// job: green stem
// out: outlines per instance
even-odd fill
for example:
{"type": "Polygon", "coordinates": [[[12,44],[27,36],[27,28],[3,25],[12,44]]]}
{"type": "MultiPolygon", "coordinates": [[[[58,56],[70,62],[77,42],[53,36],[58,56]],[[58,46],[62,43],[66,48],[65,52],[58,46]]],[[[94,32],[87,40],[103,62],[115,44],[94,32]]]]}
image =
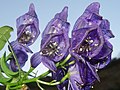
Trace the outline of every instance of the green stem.
{"type": "Polygon", "coordinates": [[[9,53],[9,55],[7,55],[6,60],[8,60],[12,55],[12,53],[9,53]]]}
{"type": "Polygon", "coordinates": [[[35,69],[31,67],[30,67],[29,71],[26,73],[25,74],[23,78],[25,78],[35,69]]]}
{"type": "Polygon", "coordinates": [[[11,87],[10,86],[10,90],[15,90],[23,88],[22,87],[22,85],[17,85],[19,86],[11,87]]]}
{"type": "MultiPolygon", "coordinates": [[[[50,73],[50,70],[48,70],[48,71],[35,78],[34,78],[27,80],[23,81],[23,83],[35,82],[35,81],[44,77],[50,73]]],[[[60,63],[59,62],[55,65],[58,67],[59,65],[62,66],[71,58],[71,55],[69,54],[64,61],[60,63]]]]}
{"type": "Polygon", "coordinates": [[[40,89],[40,90],[44,90],[46,89],[42,88],[38,82],[36,82],[38,86],[40,89]]]}
{"type": "Polygon", "coordinates": [[[42,81],[41,80],[37,80],[36,82],[40,82],[39,83],[47,85],[52,86],[60,84],[66,80],[68,77],[69,79],[69,73],[68,73],[59,81],[54,83],[42,81]]]}
{"type": "Polygon", "coordinates": [[[21,78],[21,70],[20,66],[18,62],[18,60],[13,50],[12,46],[11,46],[9,41],[7,40],[12,54],[14,58],[19,71],[19,75],[21,78]]]}
{"type": "Polygon", "coordinates": [[[75,62],[76,61],[73,61],[69,62],[69,63],[64,65],[64,66],[68,66],[74,64],[75,62]]]}
{"type": "Polygon", "coordinates": [[[69,54],[64,61],[60,63],[61,66],[65,64],[71,57],[71,54],[69,54]]]}
{"type": "Polygon", "coordinates": [[[34,82],[39,79],[40,79],[45,76],[49,74],[50,72],[50,70],[46,72],[35,78],[30,79],[26,80],[23,81],[24,85],[26,83],[34,82]]]}
{"type": "Polygon", "coordinates": [[[7,84],[6,89],[7,90],[9,90],[9,86],[7,84]]]}
{"type": "MultiPolygon", "coordinates": [[[[22,81],[22,84],[31,83],[31,82],[36,82],[38,80],[48,75],[51,72],[49,69],[48,71],[42,74],[40,76],[26,80],[22,81]]],[[[69,54],[64,61],[60,63],[59,61],[56,65],[57,68],[58,66],[63,66],[71,58],[71,55],[69,54]]],[[[50,82],[50,83],[46,82],[46,84],[48,84],[48,85],[56,85],[62,83],[63,81],[68,78],[68,74],[65,75],[64,78],[60,81],[55,83],[52,83],[50,82]],[[51,83],[51,84],[50,83],[51,83]]],[[[10,86],[15,86],[18,85],[18,83],[11,83],[9,84],[10,86]]],[[[39,81],[39,83],[42,83],[45,84],[45,82],[44,81],[41,81],[41,80],[39,81]]],[[[31,70],[28,71],[31,72],[31,70]]]]}
{"type": "Polygon", "coordinates": [[[18,62],[17,58],[10,44],[10,43],[6,37],[4,35],[4,37],[8,43],[9,46],[12,54],[15,60],[16,64],[17,65],[19,70],[19,75],[21,73],[21,69],[18,62]]]}

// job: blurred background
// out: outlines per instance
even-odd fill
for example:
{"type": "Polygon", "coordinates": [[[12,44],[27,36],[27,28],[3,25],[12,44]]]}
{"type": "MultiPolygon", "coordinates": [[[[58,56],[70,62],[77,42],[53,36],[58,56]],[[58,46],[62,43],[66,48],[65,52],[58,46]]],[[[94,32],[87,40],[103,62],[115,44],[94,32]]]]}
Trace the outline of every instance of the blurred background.
{"type": "MultiPolygon", "coordinates": [[[[100,9],[100,15],[109,20],[110,22],[110,26],[112,31],[116,38],[110,39],[110,41],[113,45],[113,50],[112,59],[113,59],[110,65],[100,71],[99,72],[101,80],[101,82],[100,83],[96,82],[95,89],[96,90],[120,90],[120,58],[120,35],[120,12],[120,1],[118,0],[109,0],[111,1],[105,0],[10,0],[12,1],[5,0],[1,0],[0,3],[0,26],[8,25],[14,28],[14,32],[11,33],[11,36],[10,41],[14,41],[16,38],[16,18],[17,18],[27,12],[28,12],[28,10],[30,3],[34,3],[37,15],[38,15],[39,20],[40,24],[39,27],[41,32],[41,34],[44,29],[49,21],[53,18],[55,14],[61,11],[64,7],[64,6],[68,6],[69,11],[68,16],[68,21],[69,21],[71,25],[70,30],[71,31],[73,27],[75,22],[78,18],[84,11],[85,9],[90,3],[95,2],[99,2],[101,6],[100,9]],[[102,88],[103,87],[105,88],[102,88]],[[110,88],[107,88],[108,87],[110,88]]],[[[31,46],[30,47],[33,51],[34,53],[38,51],[39,51],[41,36],[42,35],[40,35],[35,43],[31,46]]],[[[41,64],[34,70],[35,73],[39,69],[38,75],[46,71],[48,69],[41,64]]],[[[1,51],[0,52],[0,57],[1,57],[5,50],[6,51],[8,52],[7,45],[6,45],[4,49],[1,51]]],[[[30,64],[29,59],[24,68],[27,71],[29,68],[30,64]]],[[[71,34],[69,31],[69,36],[71,36],[71,34]]],[[[46,90],[50,90],[50,89],[44,89],[46,90]]],[[[56,90],[55,89],[51,89],[52,90],[56,90]]],[[[31,54],[28,55],[31,56],[31,54]]],[[[36,90],[38,89],[33,89],[36,90]]],[[[0,90],[2,90],[1,88],[0,90]]]]}

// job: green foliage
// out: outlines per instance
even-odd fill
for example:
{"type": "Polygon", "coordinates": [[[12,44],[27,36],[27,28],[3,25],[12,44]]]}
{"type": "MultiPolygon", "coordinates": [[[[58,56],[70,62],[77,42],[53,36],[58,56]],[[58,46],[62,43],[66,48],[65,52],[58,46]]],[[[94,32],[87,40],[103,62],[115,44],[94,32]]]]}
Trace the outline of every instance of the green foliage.
{"type": "Polygon", "coordinates": [[[9,26],[2,26],[4,27],[0,27],[0,50],[2,50],[5,45],[7,41],[10,37],[10,35],[11,37],[10,32],[13,31],[13,28],[9,26]]]}
{"type": "Polygon", "coordinates": [[[6,51],[1,59],[0,63],[2,71],[8,76],[13,76],[18,74],[18,72],[14,72],[9,69],[6,63],[7,59],[6,61],[6,51]]]}

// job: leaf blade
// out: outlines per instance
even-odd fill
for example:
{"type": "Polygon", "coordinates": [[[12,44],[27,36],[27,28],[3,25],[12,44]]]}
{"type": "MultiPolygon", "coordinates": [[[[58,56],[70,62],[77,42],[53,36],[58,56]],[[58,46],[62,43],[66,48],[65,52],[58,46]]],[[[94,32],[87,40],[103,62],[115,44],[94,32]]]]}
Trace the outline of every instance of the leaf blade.
{"type": "Polygon", "coordinates": [[[8,39],[11,37],[10,32],[14,31],[13,30],[13,28],[9,26],[2,26],[4,27],[0,27],[0,49],[1,51],[4,47],[8,39]]]}
{"type": "Polygon", "coordinates": [[[4,73],[8,76],[14,76],[18,74],[18,72],[14,72],[9,69],[6,63],[6,51],[1,59],[1,63],[0,61],[1,65],[1,68],[4,73]]]}

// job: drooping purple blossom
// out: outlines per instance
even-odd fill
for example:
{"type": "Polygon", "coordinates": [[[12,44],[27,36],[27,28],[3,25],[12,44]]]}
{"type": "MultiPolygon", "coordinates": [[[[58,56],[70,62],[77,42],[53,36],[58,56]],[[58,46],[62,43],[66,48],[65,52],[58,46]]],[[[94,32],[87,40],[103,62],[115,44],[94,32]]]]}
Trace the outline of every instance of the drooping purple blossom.
{"type": "MultiPolygon", "coordinates": [[[[95,80],[99,80],[99,79],[98,75],[94,66],[89,64],[88,62],[86,63],[81,62],[83,61],[75,61],[77,62],[73,65],[69,67],[70,78],[69,79],[68,90],[90,90],[91,87],[92,89],[92,85],[93,85],[95,80]]],[[[82,57],[81,59],[83,59],[82,57]]]]}
{"type": "Polygon", "coordinates": [[[68,35],[69,27],[69,23],[67,21],[67,17],[68,9],[69,8],[65,7],[64,8],[62,11],[62,12],[56,14],[54,18],[49,22],[42,34],[41,49],[38,53],[34,54],[31,58],[31,63],[32,67],[35,67],[41,62],[47,67],[51,70],[53,71],[57,70],[56,69],[55,63],[61,60],[64,56],[68,49],[69,45],[69,39],[68,35]]]}
{"type": "Polygon", "coordinates": [[[113,35],[109,28],[109,24],[108,21],[102,19],[102,18],[98,20],[98,18],[92,17],[90,17],[94,14],[98,15],[99,16],[98,14],[99,10],[99,3],[95,2],[88,6],[84,13],[77,21],[74,27],[72,32],[71,49],[70,51],[72,51],[71,53],[75,55],[76,56],[82,55],[81,56],[89,59],[88,62],[91,62],[93,58],[98,59],[98,64],[103,63],[99,61],[99,59],[103,59],[104,56],[104,58],[110,55],[108,54],[111,54],[112,50],[112,45],[111,45],[106,37],[113,37],[113,35]],[[89,21],[85,23],[87,25],[82,25],[81,23],[85,21],[82,21],[83,19],[87,21],[88,19],[89,17],[89,21]],[[94,18],[93,20],[91,19],[94,18]],[[91,23],[90,25],[88,24],[91,23]],[[92,22],[89,22],[90,21],[92,22]],[[100,56],[101,55],[103,56],[100,56]]]}
{"type": "MultiPolygon", "coordinates": [[[[10,43],[15,55],[16,55],[18,62],[21,68],[24,66],[26,61],[27,61],[28,57],[27,52],[32,53],[31,49],[27,46],[29,46],[34,43],[37,38],[38,37],[40,33],[39,28],[39,22],[36,14],[35,9],[33,4],[30,4],[29,11],[23,15],[17,18],[16,22],[17,32],[17,39],[14,41],[13,41],[10,43]]],[[[18,69],[18,68],[15,61],[13,55],[10,61],[10,67],[13,71],[17,71],[18,69]]]]}
{"type": "MultiPolygon", "coordinates": [[[[18,60],[18,64],[19,64],[21,68],[26,64],[24,63],[28,60],[28,56],[27,53],[19,49],[15,50],[14,51],[14,52],[18,60]]],[[[10,62],[10,66],[9,66],[11,70],[16,71],[14,72],[18,71],[18,66],[17,66],[14,58],[13,55],[10,59],[9,57],[10,62]]]]}
{"type": "Polygon", "coordinates": [[[99,78],[97,74],[97,69],[100,69],[104,67],[109,63],[111,59],[111,55],[113,47],[112,46],[109,42],[108,40],[109,38],[113,38],[114,36],[111,31],[109,25],[109,21],[105,19],[101,18],[103,17],[99,15],[99,8],[100,6],[98,2],[93,2],[95,3],[90,4],[86,9],[84,13],[79,17],[75,24],[72,32],[72,36],[71,43],[70,52],[72,55],[72,56],[76,58],[76,64],[81,64],[74,67],[73,66],[73,71],[72,69],[71,73],[78,71],[77,72],[76,74],[71,74],[70,82],[71,81],[69,88],[71,88],[68,90],[90,90],[91,85],[92,85],[95,80],[99,80],[99,78]],[[86,72],[84,75],[84,71],[86,71],[86,72]],[[83,84],[85,86],[83,89],[83,84]],[[84,88],[88,87],[86,88],[88,89],[84,89],[84,88]],[[72,78],[76,77],[75,78],[75,79],[72,78]],[[79,80],[77,79],[78,77],[79,79],[79,80]]]}
{"type": "Polygon", "coordinates": [[[35,11],[34,5],[32,4],[30,4],[29,11],[23,15],[17,18],[16,22],[17,24],[16,23],[17,31],[17,38],[18,42],[23,43],[21,44],[25,44],[29,46],[29,45],[33,44],[39,35],[40,34],[39,25],[39,21],[37,17],[37,15],[35,11]]]}

